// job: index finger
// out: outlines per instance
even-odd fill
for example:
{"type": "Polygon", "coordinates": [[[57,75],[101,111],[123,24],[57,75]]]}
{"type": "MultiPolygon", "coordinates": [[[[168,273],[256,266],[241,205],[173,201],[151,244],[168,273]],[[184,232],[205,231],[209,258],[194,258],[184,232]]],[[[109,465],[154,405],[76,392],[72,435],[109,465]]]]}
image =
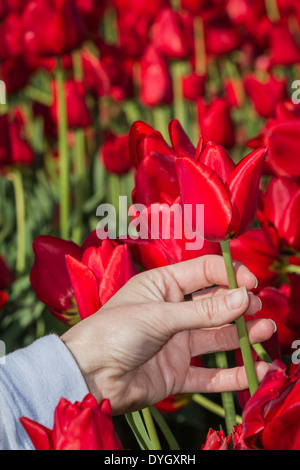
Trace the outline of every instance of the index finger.
{"type": "MultiPolygon", "coordinates": [[[[219,285],[228,286],[228,279],[225,265],[223,257],[218,255],[204,255],[204,256],[165,267],[169,273],[175,280],[182,291],[184,295],[190,294],[198,290],[215,285],[219,285]]],[[[254,289],[257,285],[257,279],[246,266],[239,262],[233,261],[234,270],[236,275],[237,283],[239,287],[244,286],[249,290],[254,289]]]]}

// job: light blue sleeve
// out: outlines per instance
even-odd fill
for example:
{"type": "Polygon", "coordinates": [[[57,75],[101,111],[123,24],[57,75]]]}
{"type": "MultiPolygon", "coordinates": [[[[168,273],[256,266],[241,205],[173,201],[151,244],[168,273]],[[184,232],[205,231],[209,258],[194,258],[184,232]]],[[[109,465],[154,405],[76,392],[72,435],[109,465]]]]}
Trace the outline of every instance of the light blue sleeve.
{"type": "Polygon", "coordinates": [[[87,386],[74,358],[59,337],[55,335],[50,335],[36,341],[28,347],[16,351],[6,356],[4,363],[0,365],[0,450],[34,450],[30,440],[19,420],[20,417],[27,417],[51,429],[53,428],[54,411],[59,401],[63,397],[72,402],[81,401],[89,392],[87,386]]]}

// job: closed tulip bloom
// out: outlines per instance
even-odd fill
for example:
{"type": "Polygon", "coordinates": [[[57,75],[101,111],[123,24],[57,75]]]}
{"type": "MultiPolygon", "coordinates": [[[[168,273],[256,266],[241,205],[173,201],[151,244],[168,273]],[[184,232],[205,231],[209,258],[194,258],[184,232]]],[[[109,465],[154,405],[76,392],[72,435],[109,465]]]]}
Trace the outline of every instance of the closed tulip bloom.
{"type": "Polygon", "coordinates": [[[64,323],[71,325],[75,324],[80,320],[76,304],[73,287],[67,270],[66,261],[66,255],[70,255],[75,259],[80,260],[82,256],[82,252],[81,248],[72,242],[67,241],[51,236],[40,236],[35,239],[33,245],[35,260],[30,273],[30,281],[33,289],[39,300],[46,305],[54,316],[64,323]]]}
{"type": "Polygon", "coordinates": [[[245,92],[252,102],[257,113],[261,116],[266,118],[275,116],[277,104],[287,98],[287,86],[286,79],[278,79],[271,75],[264,80],[260,80],[254,74],[250,74],[245,77],[244,82],[245,92]]]}
{"type": "Polygon", "coordinates": [[[229,450],[230,448],[232,437],[231,435],[227,437],[225,435],[224,431],[216,431],[211,428],[210,428],[207,436],[205,444],[202,445],[201,450],[229,450]]]}
{"type": "MultiPolygon", "coordinates": [[[[65,82],[65,88],[67,111],[68,124],[70,128],[84,128],[88,127],[91,123],[91,117],[89,109],[87,105],[86,98],[86,90],[83,82],[73,80],[69,80],[65,82]]],[[[56,83],[52,82],[53,97],[54,99],[53,104],[50,109],[51,114],[54,122],[57,124],[58,120],[58,114],[57,91],[56,83]]]]}
{"type": "Polygon", "coordinates": [[[80,402],[71,403],[62,397],[55,411],[53,429],[49,429],[42,425],[31,420],[26,417],[22,417],[20,421],[30,438],[34,446],[35,450],[43,451],[64,450],[124,450],[114,429],[111,413],[111,409],[109,400],[102,400],[99,405],[95,399],[90,393],[80,402]]]}
{"type": "Polygon", "coordinates": [[[205,104],[202,100],[198,101],[198,111],[200,131],[203,136],[208,140],[212,140],[225,147],[230,148],[234,146],[236,138],[235,135],[235,130],[231,114],[229,105],[226,99],[222,98],[214,98],[209,104],[205,104]]]}
{"type": "Polygon", "coordinates": [[[286,375],[286,365],[277,359],[273,364],[257,390],[246,404],[243,413],[243,436],[246,443],[251,449],[278,450],[298,450],[300,447],[300,434],[298,425],[300,413],[299,405],[300,401],[300,367],[298,366],[293,374],[289,376],[286,375]]]}
{"type": "Polygon", "coordinates": [[[194,212],[189,222],[194,229],[195,213],[197,204],[204,204],[204,221],[202,232],[198,234],[209,241],[223,241],[237,237],[249,230],[256,216],[260,180],[267,150],[261,149],[251,153],[241,160],[238,166],[234,163],[224,148],[212,142],[208,142],[202,151],[198,161],[185,157],[176,159],[176,169],[180,190],[181,202],[183,209],[186,204],[191,204],[194,212]]]}
{"type": "Polygon", "coordinates": [[[87,35],[85,25],[77,7],[73,0],[45,0],[41,2],[37,0],[31,0],[28,4],[23,14],[24,38],[24,45],[28,54],[32,54],[39,57],[58,56],[70,53],[75,49],[81,46],[87,35]]]}
{"type": "Polygon", "coordinates": [[[102,147],[100,151],[102,158],[103,163],[107,171],[116,174],[121,175],[125,174],[131,170],[132,164],[129,153],[128,142],[128,135],[115,135],[112,131],[108,131],[104,133],[104,142],[102,147]]]}

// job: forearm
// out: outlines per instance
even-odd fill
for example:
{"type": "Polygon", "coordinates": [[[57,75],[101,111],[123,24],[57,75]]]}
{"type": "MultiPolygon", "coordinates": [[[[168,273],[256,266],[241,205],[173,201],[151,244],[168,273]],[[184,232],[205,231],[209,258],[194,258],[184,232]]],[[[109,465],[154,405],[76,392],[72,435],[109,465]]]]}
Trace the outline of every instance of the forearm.
{"type": "Polygon", "coordinates": [[[36,341],[30,346],[10,354],[6,358],[6,363],[0,366],[0,450],[17,450],[32,449],[31,442],[19,421],[20,417],[25,416],[47,427],[52,429],[53,425],[54,411],[59,401],[63,397],[72,402],[81,401],[88,391],[85,381],[73,357],[62,341],[54,334],[36,341]]]}

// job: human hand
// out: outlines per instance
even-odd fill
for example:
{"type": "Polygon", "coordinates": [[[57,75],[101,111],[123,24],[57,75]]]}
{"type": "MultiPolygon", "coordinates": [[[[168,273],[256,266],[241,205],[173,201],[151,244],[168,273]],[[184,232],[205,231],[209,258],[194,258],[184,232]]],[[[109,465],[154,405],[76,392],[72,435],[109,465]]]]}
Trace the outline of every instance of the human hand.
{"type": "MultiPolygon", "coordinates": [[[[81,370],[90,391],[98,400],[109,398],[114,415],[141,409],[158,402],[170,395],[180,393],[212,393],[248,389],[245,367],[236,367],[225,370],[195,367],[190,366],[191,358],[199,355],[240,348],[236,327],[232,322],[245,312],[249,315],[256,313],[261,305],[259,298],[249,291],[256,286],[256,278],[244,265],[234,262],[238,285],[242,287],[233,291],[226,289],[227,277],[223,257],[208,255],[197,259],[141,273],[133,278],[108,302],[98,312],[79,323],[64,334],[61,338],[74,356],[81,370]],[[197,291],[192,301],[184,302],[184,296],[197,291]],[[216,285],[221,287],[205,288],[216,285]]],[[[247,322],[250,342],[254,344],[269,339],[274,332],[274,324],[268,318],[247,322]]],[[[257,362],[256,367],[258,380],[262,381],[270,365],[263,362],[257,362]]]]}

